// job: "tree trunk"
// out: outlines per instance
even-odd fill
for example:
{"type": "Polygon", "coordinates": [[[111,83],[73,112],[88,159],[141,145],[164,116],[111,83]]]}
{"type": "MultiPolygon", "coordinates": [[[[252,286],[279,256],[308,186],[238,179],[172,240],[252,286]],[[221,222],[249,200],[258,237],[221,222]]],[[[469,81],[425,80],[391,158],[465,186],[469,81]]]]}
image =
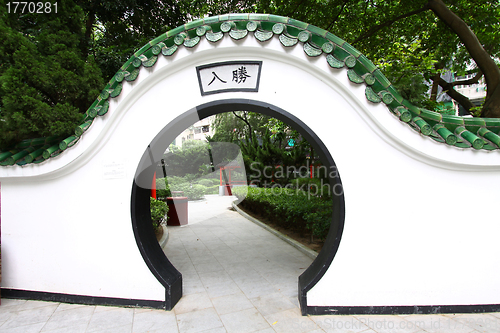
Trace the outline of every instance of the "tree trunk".
{"type": "Polygon", "coordinates": [[[500,115],[498,111],[500,104],[499,98],[494,96],[498,93],[498,87],[500,83],[500,70],[498,66],[481,44],[477,37],[462,19],[450,10],[442,0],[428,0],[428,7],[458,36],[481,71],[484,75],[487,87],[487,93],[485,105],[486,109],[482,116],[489,117],[499,117],[500,115]]]}
{"type": "Polygon", "coordinates": [[[475,106],[467,97],[461,94],[455,90],[453,84],[447,82],[439,76],[438,80],[439,84],[443,89],[449,96],[460,104],[466,111],[470,113],[470,109],[475,106]]]}
{"type": "Polygon", "coordinates": [[[251,143],[253,139],[252,136],[252,129],[251,125],[248,120],[246,116],[246,111],[243,111],[243,112],[245,116],[244,118],[238,115],[237,115],[235,111],[233,111],[233,113],[236,117],[240,119],[246,123],[248,127],[249,136],[249,140],[251,143]]]}
{"type": "Polygon", "coordinates": [[[441,70],[445,67],[440,63],[439,63],[435,65],[435,70],[436,68],[437,72],[432,79],[433,82],[431,90],[430,100],[435,102],[437,99],[438,90],[439,84],[439,80],[441,77],[440,69],[441,70]]]}
{"type": "Polygon", "coordinates": [[[500,118],[500,86],[499,84],[490,96],[484,103],[481,116],[483,117],[494,118],[500,118]]]}

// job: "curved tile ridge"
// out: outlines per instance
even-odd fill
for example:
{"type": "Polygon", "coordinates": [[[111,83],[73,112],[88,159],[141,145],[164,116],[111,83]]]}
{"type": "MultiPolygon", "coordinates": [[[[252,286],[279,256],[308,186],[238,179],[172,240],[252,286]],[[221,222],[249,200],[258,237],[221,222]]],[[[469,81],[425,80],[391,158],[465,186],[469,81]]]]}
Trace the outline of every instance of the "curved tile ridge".
{"type": "Polygon", "coordinates": [[[138,77],[141,66],[148,67],[154,66],[159,56],[171,56],[181,47],[194,48],[204,36],[210,43],[216,43],[223,38],[225,33],[235,40],[254,36],[259,42],[264,42],[277,35],[283,47],[293,47],[300,43],[308,57],[324,57],[331,68],[338,69],[346,68],[346,75],[352,83],[365,85],[365,96],[371,103],[384,103],[393,115],[420,134],[441,143],[451,146],[481,150],[500,150],[500,119],[492,118],[468,118],[446,115],[416,107],[402,97],[395,88],[375,65],[351,45],[333,34],[316,26],[286,17],[268,14],[226,14],[192,21],[162,34],[139,49],[117,72],[86,112],[79,126],[77,126],[73,135],[69,137],[52,137],[22,141],[10,150],[0,152],[0,165],[23,165],[31,163],[39,163],[58,155],[75,144],[91,125],[94,118],[106,115],[109,105],[109,99],[117,97],[121,92],[124,81],[133,81],[138,77]]]}

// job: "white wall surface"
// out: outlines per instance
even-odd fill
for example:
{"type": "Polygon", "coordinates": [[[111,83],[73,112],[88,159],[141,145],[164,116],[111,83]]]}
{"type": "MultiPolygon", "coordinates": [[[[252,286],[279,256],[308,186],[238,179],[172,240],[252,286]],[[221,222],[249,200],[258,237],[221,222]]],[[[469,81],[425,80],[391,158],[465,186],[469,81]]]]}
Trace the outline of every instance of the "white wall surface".
{"type": "Polygon", "coordinates": [[[193,49],[181,48],[171,57],[161,56],[153,68],[143,68],[136,82],[124,84],[122,94],[112,101],[107,115],[97,119],[79,143],[59,156],[38,165],[0,167],[2,221],[2,287],[73,294],[156,300],[164,300],[164,290],[145,265],[134,239],[130,215],[130,200],[133,177],[144,150],[159,131],[177,116],[201,104],[220,99],[243,98],[261,101],[277,106],[296,116],[312,129],[326,145],[337,165],[344,188],[346,208],[345,228],[339,250],[328,272],[307,295],[309,306],[446,305],[500,303],[498,249],[496,238],[500,231],[495,212],[500,185],[500,156],[498,152],[463,150],[437,143],[416,133],[393,116],[385,106],[368,102],[363,94],[365,86],[350,83],[345,70],[330,69],[324,57],[308,58],[300,44],[292,48],[284,48],[276,37],[264,44],[249,36],[237,42],[225,35],[222,41],[212,44],[204,39],[193,49]],[[263,60],[259,92],[233,92],[204,96],[200,95],[195,66],[229,60],[263,60]],[[119,171],[113,180],[107,172],[119,171]]]}

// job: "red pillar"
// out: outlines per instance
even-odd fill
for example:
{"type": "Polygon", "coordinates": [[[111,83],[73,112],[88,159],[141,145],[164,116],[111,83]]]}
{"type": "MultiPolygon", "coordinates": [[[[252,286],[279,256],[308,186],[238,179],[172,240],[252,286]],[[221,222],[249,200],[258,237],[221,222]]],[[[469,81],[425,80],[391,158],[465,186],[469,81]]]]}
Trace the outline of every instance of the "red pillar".
{"type": "Polygon", "coordinates": [[[152,198],[157,199],[156,192],[156,173],[155,171],[153,178],[151,188],[151,197],[154,197],[152,198]]]}

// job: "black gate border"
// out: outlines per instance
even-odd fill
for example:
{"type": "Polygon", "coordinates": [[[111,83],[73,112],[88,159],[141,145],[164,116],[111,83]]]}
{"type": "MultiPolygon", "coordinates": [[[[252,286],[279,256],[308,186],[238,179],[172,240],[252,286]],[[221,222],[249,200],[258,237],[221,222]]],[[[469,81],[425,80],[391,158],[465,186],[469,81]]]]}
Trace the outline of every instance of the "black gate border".
{"type": "MultiPolygon", "coordinates": [[[[203,104],[177,117],[160,131],[148,146],[141,159],[133,182],[131,198],[131,212],[132,222],[135,238],[140,251],[148,267],[161,284],[165,287],[165,309],[171,310],[182,296],[182,275],[170,262],[164,254],[157,241],[151,226],[149,197],[151,188],[143,188],[138,184],[150,184],[157,164],[161,160],[165,147],[165,142],[172,142],[182,131],[193,123],[193,116],[200,120],[219,113],[244,110],[264,114],[285,122],[295,128],[313,147],[323,163],[329,170],[336,169],[334,161],[327,148],[319,138],[308,126],[295,116],[278,107],[265,102],[248,99],[224,99],[203,104]]],[[[299,301],[301,309],[303,315],[316,313],[316,307],[307,307],[307,292],[318,282],[328,269],[338,249],[344,225],[345,211],[344,197],[342,192],[340,195],[334,195],[332,201],[333,209],[331,226],[322,250],[314,261],[300,276],[298,280],[299,301]]],[[[337,183],[341,186],[340,176],[332,177],[328,173],[331,188],[336,188],[337,183]]]]}

